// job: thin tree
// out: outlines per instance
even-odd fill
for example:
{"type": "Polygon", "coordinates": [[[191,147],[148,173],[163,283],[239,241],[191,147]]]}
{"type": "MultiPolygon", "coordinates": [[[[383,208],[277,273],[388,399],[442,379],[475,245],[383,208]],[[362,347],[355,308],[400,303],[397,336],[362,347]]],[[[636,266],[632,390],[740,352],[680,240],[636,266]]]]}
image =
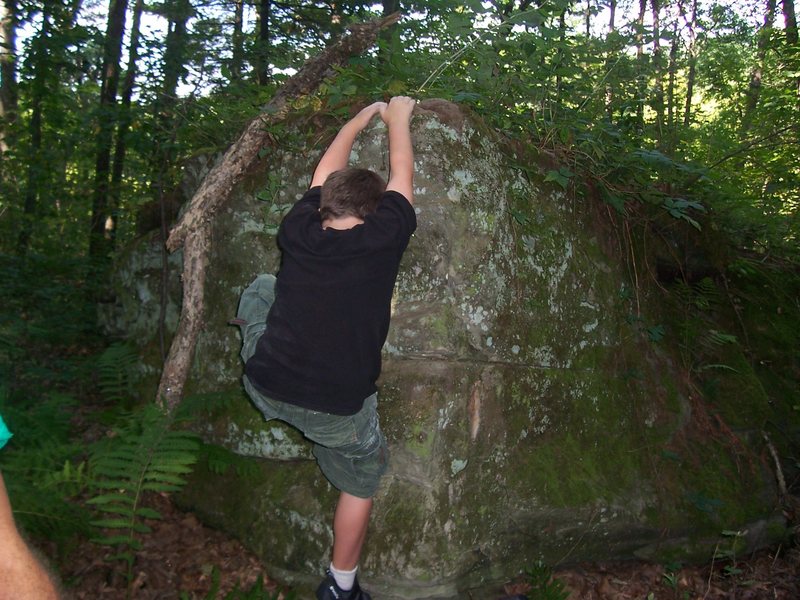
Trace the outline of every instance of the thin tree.
{"type": "Polygon", "coordinates": [[[13,142],[13,131],[17,116],[18,96],[16,73],[16,31],[17,25],[16,8],[16,0],[0,0],[0,154],[5,153],[13,142]]]}
{"type": "Polygon", "coordinates": [[[270,51],[270,32],[271,0],[259,0],[258,11],[258,33],[255,44],[254,66],[255,70],[256,80],[259,85],[265,85],[269,83],[271,76],[269,61],[270,51]]]}
{"type": "Polygon", "coordinates": [[[234,0],[234,6],[233,29],[231,39],[232,54],[229,68],[231,81],[239,81],[242,77],[244,58],[244,35],[243,31],[244,9],[244,0],[234,0]]]}
{"type": "MultiPolygon", "coordinates": [[[[678,50],[679,46],[678,23],[677,14],[672,22],[672,26],[668,68],[667,97],[666,101],[667,109],[666,125],[667,131],[667,150],[673,150],[676,134],[676,82],[678,67],[678,50]]],[[[679,0],[679,4],[682,4],[682,0],[679,0]]]]}
{"type": "Polygon", "coordinates": [[[605,97],[606,113],[609,121],[613,121],[613,107],[615,95],[615,91],[612,77],[608,76],[612,63],[612,58],[615,53],[610,42],[615,37],[616,29],[615,18],[616,14],[617,0],[609,0],[609,34],[607,37],[608,50],[606,54],[604,70],[606,74],[605,97]]]}
{"type": "Polygon", "coordinates": [[[137,64],[139,55],[140,31],[141,20],[144,4],[143,0],[136,0],[134,5],[130,33],[127,67],[122,87],[119,110],[110,187],[109,192],[109,207],[112,213],[118,212],[120,205],[124,166],[127,149],[127,139],[132,119],[131,112],[131,106],[137,71],[137,64]]]}
{"type": "Polygon", "coordinates": [[[749,84],[745,93],[743,115],[740,130],[740,139],[745,139],[749,133],[761,92],[763,74],[769,40],[773,30],[776,8],[776,0],[766,0],[764,22],[757,35],[757,44],[756,61],[751,71],[749,84]]]}
{"type": "MultiPolygon", "coordinates": [[[[390,26],[380,32],[380,41],[378,59],[380,67],[385,70],[388,67],[390,58],[397,52],[402,50],[400,43],[399,32],[397,26],[390,26]]],[[[382,16],[385,17],[397,13],[401,10],[401,4],[400,0],[382,0],[382,16]]]]}
{"type": "Polygon", "coordinates": [[[643,132],[644,126],[644,108],[646,84],[647,78],[645,66],[644,43],[644,19],[647,8],[647,0],[639,0],[639,12],[636,21],[635,33],[637,74],[637,89],[636,108],[637,122],[639,133],[643,132]]]}
{"type": "Polygon", "coordinates": [[[28,141],[26,184],[23,199],[23,217],[17,240],[17,254],[23,257],[27,254],[31,240],[35,216],[38,211],[40,184],[40,177],[44,161],[42,155],[43,112],[45,98],[47,94],[47,82],[50,65],[48,45],[52,27],[51,5],[46,2],[42,4],[41,25],[38,33],[33,39],[31,45],[33,69],[33,78],[31,86],[29,106],[30,118],[28,125],[28,141]]]}
{"type": "Polygon", "coordinates": [[[116,226],[114,220],[115,216],[109,209],[109,183],[114,130],[117,124],[116,106],[120,74],[120,65],[123,38],[126,24],[127,0],[110,0],[101,77],[100,104],[98,115],[98,133],[96,143],[96,157],[94,189],[91,218],[89,254],[91,259],[98,259],[104,262],[108,258],[116,226]]]}
{"type": "MultiPolygon", "coordinates": [[[[179,123],[174,111],[177,100],[178,85],[185,72],[187,49],[187,27],[189,19],[194,12],[190,0],[177,0],[168,7],[168,23],[163,60],[163,81],[155,105],[155,121],[157,125],[156,141],[151,159],[154,176],[151,187],[152,194],[159,208],[162,239],[166,238],[168,225],[166,221],[165,189],[168,184],[168,176],[176,157],[174,146],[179,123]]],[[[162,248],[161,291],[161,299],[159,319],[159,339],[162,358],[166,358],[166,331],[167,285],[169,273],[168,257],[166,249],[162,248]]]]}
{"type": "MultiPolygon", "coordinates": [[[[787,44],[794,50],[790,50],[789,56],[797,56],[798,48],[798,30],[794,2],[793,0],[782,0],[782,12],[784,17],[785,29],[785,33],[787,44]]],[[[800,75],[795,75],[793,83],[795,92],[800,102],[800,75]]]]}
{"type": "Polygon", "coordinates": [[[690,18],[686,19],[684,11],[684,6],[682,2],[679,7],[686,22],[688,30],[688,68],[686,84],[686,95],[683,122],[684,127],[688,128],[691,123],[693,97],[696,73],[697,59],[697,37],[696,33],[697,23],[697,0],[692,0],[690,18]]]}
{"type": "Polygon", "coordinates": [[[656,136],[659,146],[663,146],[664,138],[664,100],[663,65],[661,45],[661,40],[660,17],[661,9],[660,0],[651,0],[651,4],[653,24],[653,62],[655,95],[653,102],[656,114],[656,136]]]}
{"type": "Polygon", "coordinates": [[[586,0],[586,5],[584,13],[585,29],[585,33],[588,41],[591,35],[591,26],[592,4],[592,0],[586,0]]]}
{"type": "Polygon", "coordinates": [[[162,198],[164,178],[171,167],[175,155],[173,147],[174,131],[176,123],[175,112],[178,85],[186,70],[187,41],[187,24],[194,11],[189,0],[176,0],[165,6],[167,10],[168,26],[165,41],[165,48],[163,58],[163,78],[154,107],[157,132],[152,158],[155,175],[154,195],[156,199],[162,198]]]}
{"type": "Polygon", "coordinates": [[[789,45],[794,46],[798,45],[798,29],[794,3],[794,0],[782,0],[782,11],[784,18],[786,39],[789,45]]]}

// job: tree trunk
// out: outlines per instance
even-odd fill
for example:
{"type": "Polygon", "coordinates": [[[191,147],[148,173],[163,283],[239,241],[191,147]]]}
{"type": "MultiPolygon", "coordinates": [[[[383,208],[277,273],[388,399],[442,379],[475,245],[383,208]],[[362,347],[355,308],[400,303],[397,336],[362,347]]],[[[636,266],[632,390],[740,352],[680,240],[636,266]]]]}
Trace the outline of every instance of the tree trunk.
{"type": "MultiPolygon", "coordinates": [[[[164,68],[162,85],[155,104],[155,118],[157,129],[154,138],[155,143],[152,156],[152,169],[151,194],[159,209],[161,223],[162,241],[166,234],[165,188],[171,186],[170,173],[176,154],[174,146],[177,133],[178,122],[173,109],[177,102],[177,88],[185,69],[186,41],[187,24],[193,9],[189,0],[176,0],[170,5],[168,13],[168,25],[163,62],[164,68]]],[[[158,321],[162,355],[163,360],[165,353],[166,284],[169,273],[167,249],[162,247],[161,308],[158,321]]],[[[191,323],[191,310],[186,315],[191,323]]]]}
{"type": "Polygon", "coordinates": [[[119,82],[122,45],[126,22],[127,0],[110,0],[104,51],[98,120],[97,152],[96,157],[94,190],[91,219],[89,257],[106,264],[112,245],[111,240],[114,235],[115,225],[114,221],[115,217],[109,209],[109,182],[113,136],[117,118],[116,111],[117,95],[119,82]]]}
{"type": "Polygon", "coordinates": [[[644,18],[647,6],[647,0],[639,0],[639,13],[636,22],[636,33],[635,37],[637,52],[637,101],[636,105],[637,121],[639,133],[642,133],[644,129],[644,107],[647,75],[646,75],[644,51],[644,18]]]}
{"type": "Polygon", "coordinates": [[[660,30],[660,11],[661,9],[659,0],[651,0],[652,15],[653,23],[653,66],[655,82],[655,86],[653,103],[656,114],[656,136],[659,146],[663,148],[664,138],[664,93],[662,56],[660,30]]]}
{"type": "MultiPolygon", "coordinates": [[[[782,10],[784,18],[786,40],[791,49],[787,54],[790,56],[797,56],[798,37],[798,30],[795,9],[793,0],[782,0],[782,10]]],[[[793,82],[794,90],[797,100],[800,101],[800,75],[796,75],[793,82]]],[[[797,65],[796,58],[793,64],[797,65]]]]}
{"type": "Polygon", "coordinates": [[[559,47],[556,53],[557,60],[556,71],[555,100],[558,101],[561,97],[562,77],[560,73],[560,68],[565,55],[564,51],[566,36],[566,23],[565,19],[566,13],[566,8],[560,13],[559,20],[559,29],[560,33],[559,40],[559,47]]]}
{"type": "MultiPolygon", "coordinates": [[[[606,113],[610,122],[613,122],[613,107],[615,95],[615,91],[612,78],[609,73],[612,67],[612,57],[616,54],[613,49],[609,46],[605,61],[605,70],[606,75],[605,96],[606,113]]],[[[611,39],[616,30],[615,23],[615,19],[617,0],[610,0],[609,7],[609,34],[608,39],[611,39]]]]}
{"type": "Polygon", "coordinates": [[[591,18],[592,4],[592,0],[586,0],[585,14],[584,16],[585,26],[585,30],[587,41],[591,36],[591,18]]]}
{"type": "Polygon", "coordinates": [[[168,29],[166,37],[163,64],[164,62],[164,77],[160,100],[161,108],[174,104],[177,96],[177,89],[179,81],[185,70],[186,48],[186,39],[187,23],[192,13],[193,9],[189,0],[174,0],[170,4],[168,29]]]}
{"type": "Polygon", "coordinates": [[[42,6],[42,25],[39,33],[32,42],[32,50],[34,73],[30,94],[29,146],[27,160],[28,166],[23,205],[23,217],[17,241],[17,253],[21,256],[25,256],[29,248],[33,230],[33,226],[39,203],[40,178],[43,170],[42,139],[43,106],[47,91],[47,75],[49,67],[47,42],[51,34],[51,14],[45,2],[42,6]]]}
{"type": "Polygon", "coordinates": [[[615,17],[617,5],[617,0],[610,0],[609,5],[609,32],[616,32],[615,23],[615,17]]]}
{"type": "Polygon", "coordinates": [[[131,122],[131,105],[137,69],[139,43],[141,35],[140,26],[143,9],[143,0],[135,0],[133,11],[130,35],[128,59],[125,78],[123,82],[113,162],[109,199],[109,207],[112,213],[118,212],[120,205],[124,166],[127,147],[127,137],[131,122]]]}
{"type": "Polygon", "coordinates": [[[189,207],[171,233],[165,245],[172,251],[184,246],[183,293],[181,320],[164,365],[156,400],[172,411],[181,401],[199,331],[202,325],[204,308],[204,277],[210,243],[210,222],[244,172],[257,160],[259,152],[269,141],[265,134],[265,125],[282,120],[288,112],[291,101],[314,91],[325,78],[336,76],[335,67],[345,65],[351,56],[358,55],[374,44],[380,31],[398,21],[400,15],[392,15],[382,19],[352,26],[349,34],[308,62],[281,87],[260,116],[253,120],[206,177],[192,199],[189,207]]]}
{"type": "Polygon", "coordinates": [[[798,45],[798,29],[795,10],[794,1],[792,0],[782,0],[782,9],[785,25],[785,33],[787,42],[792,46],[798,45]]]}
{"type": "Polygon", "coordinates": [[[271,75],[269,62],[270,48],[270,30],[271,0],[259,0],[258,25],[258,34],[255,46],[255,55],[254,66],[256,73],[256,80],[259,85],[266,85],[271,80],[271,75]]]}
{"type": "Polygon", "coordinates": [[[751,72],[749,85],[745,95],[743,116],[740,131],[740,139],[745,139],[748,135],[760,96],[762,81],[768,43],[773,27],[776,9],[776,0],[766,0],[764,23],[758,34],[756,63],[751,72]]]}
{"type": "Polygon", "coordinates": [[[13,137],[13,128],[16,121],[18,100],[16,73],[16,0],[0,0],[0,154],[4,153],[14,144],[13,137]]]}
{"type": "Polygon", "coordinates": [[[677,63],[678,55],[678,20],[677,15],[673,22],[672,37],[670,48],[668,70],[667,101],[667,120],[666,124],[667,134],[667,149],[671,151],[675,147],[676,129],[676,121],[675,117],[676,109],[676,101],[675,97],[676,87],[676,80],[678,67],[677,63]]]}
{"type": "Polygon", "coordinates": [[[163,60],[163,79],[154,108],[157,127],[152,157],[152,162],[154,177],[152,188],[153,199],[160,202],[163,193],[162,186],[174,160],[175,153],[172,147],[175,127],[174,108],[177,101],[177,88],[185,69],[186,41],[186,33],[187,23],[192,12],[192,6],[188,0],[178,0],[171,3],[168,14],[168,28],[165,41],[165,48],[163,60]]]}
{"type": "Polygon", "coordinates": [[[692,0],[691,18],[687,23],[689,32],[688,53],[688,67],[686,91],[686,97],[683,124],[687,129],[691,123],[693,95],[693,91],[695,82],[697,58],[696,43],[697,7],[697,0],[692,0]]]}
{"type": "MultiPolygon", "coordinates": [[[[402,52],[402,47],[397,27],[389,27],[381,31],[380,36],[381,43],[378,50],[378,61],[381,69],[384,73],[389,67],[389,62],[392,56],[397,52],[402,52]]],[[[400,11],[400,0],[382,0],[382,16],[385,18],[400,11]]],[[[386,73],[388,76],[392,73],[386,73]]]]}
{"type": "Polygon", "coordinates": [[[244,0],[234,0],[235,9],[234,13],[233,30],[231,38],[232,52],[232,56],[230,64],[230,81],[240,81],[242,77],[242,73],[244,57],[244,41],[243,28],[244,6],[244,0]]]}

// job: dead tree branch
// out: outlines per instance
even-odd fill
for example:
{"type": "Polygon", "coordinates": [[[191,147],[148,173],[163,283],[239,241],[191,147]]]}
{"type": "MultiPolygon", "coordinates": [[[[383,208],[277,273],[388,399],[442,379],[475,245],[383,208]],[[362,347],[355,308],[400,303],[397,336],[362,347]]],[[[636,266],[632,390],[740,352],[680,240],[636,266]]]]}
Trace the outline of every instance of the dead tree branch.
{"type": "Polygon", "coordinates": [[[380,31],[398,21],[401,16],[397,13],[384,18],[352,26],[348,34],[309,61],[283,85],[259,116],[249,123],[242,134],[205,178],[190,202],[189,207],[172,230],[165,246],[172,252],[183,246],[183,297],[180,321],[163,369],[156,399],[169,410],[173,410],[181,400],[203,318],[205,273],[210,247],[210,226],[215,214],[226,201],[246,170],[258,160],[259,151],[268,144],[267,127],[285,118],[293,100],[311,93],[327,78],[335,76],[335,67],[345,66],[350,57],[360,54],[374,44],[380,31]]]}

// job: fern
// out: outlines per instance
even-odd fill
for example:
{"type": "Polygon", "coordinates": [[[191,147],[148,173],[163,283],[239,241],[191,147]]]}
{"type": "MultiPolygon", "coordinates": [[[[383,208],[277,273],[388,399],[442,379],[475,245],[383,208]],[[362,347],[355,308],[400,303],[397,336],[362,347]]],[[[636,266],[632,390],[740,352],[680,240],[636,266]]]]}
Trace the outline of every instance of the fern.
{"type": "MultiPolygon", "coordinates": [[[[243,590],[239,588],[239,583],[236,583],[233,589],[222,597],[222,600],[293,600],[297,597],[293,591],[285,593],[280,590],[274,591],[270,591],[265,585],[262,577],[260,575],[256,581],[249,589],[243,590]]],[[[220,596],[220,575],[218,567],[214,566],[211,573],[212,587],[202,600],[219,600],[220,596]]],[[[180,596],[181,600],[188,600],[189,596],[183,591],[180,596]]]]}
{"type": "Polygon", "coordinates": [[[0,411],[15,436],[0,454],[0,464],[17,521],[26,532],[37,537],[49,538],[60,545],[76,535],[88,533],[89,512],[73,501],[88,485],[86,466],[80,459],[82,448],[69,440],[69,411],[75,403],[68,395],[53,393],[43,400],[23,408],[9,402],[5,388],[0,387],[0,411]]]}
{"type": "Polygon", "coordinates": [[[134,397],[134,387],[138,379],[137,368],[139,361],[139,356],[133,347],[127,344],[111,344],[97,359],[96,366],[98,387],[107,401],[118,403],[122,403],[134,397]]]}
{"type": "Polygon", "coordinates": [[[131,415],[126,424],[115,431],[115,435],[97,446],[92,454],[89,465],[97,495],[88,501],[100,514],[91,524],[103,531],[102,535],[94,540],[98,543],[114,547],[117,553],[111,558],[124,561],[127,566],[127,577],[130,582],[136,553],[141,547],[137,534],[149,533],[150,529],[144,520],[160,518],[160,513],[142,504],[143,495],[147,492],[166,493],[177,491],[185,484],[184,476],[190,473],[198,455],[199,446],[196,436],[190,432],[172,429],[174,418],[161,412],[155,405],[150,405],[131,415]]]}

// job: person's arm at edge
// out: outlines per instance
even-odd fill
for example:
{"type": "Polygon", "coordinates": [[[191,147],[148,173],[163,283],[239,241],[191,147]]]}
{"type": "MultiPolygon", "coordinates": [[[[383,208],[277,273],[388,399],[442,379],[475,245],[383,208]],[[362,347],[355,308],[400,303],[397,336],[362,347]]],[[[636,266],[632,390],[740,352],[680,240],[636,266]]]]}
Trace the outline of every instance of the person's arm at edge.
{"type": "Polygon", "coordinates": [[[387,108],[383,111],[382,116],[389,130],[389,144],[390,176],[387,186],[387,191],[395,191],[401,194],[413,205],[413,181],[414,161],[412,144],[410,132],[410,120],[416,101],[408,97],[399,96],[391,99],[387,108]]]}
{"type": "Polygon", "coordinates": [[[374,116],[379,114],[387,107],[385,102],[376,102],[363,109],[344,125],[328,148],[314,171],[310,187],[321,186],[330,174],[347,167],[353,144],[357,135],[367,126],[374,116]]]}

